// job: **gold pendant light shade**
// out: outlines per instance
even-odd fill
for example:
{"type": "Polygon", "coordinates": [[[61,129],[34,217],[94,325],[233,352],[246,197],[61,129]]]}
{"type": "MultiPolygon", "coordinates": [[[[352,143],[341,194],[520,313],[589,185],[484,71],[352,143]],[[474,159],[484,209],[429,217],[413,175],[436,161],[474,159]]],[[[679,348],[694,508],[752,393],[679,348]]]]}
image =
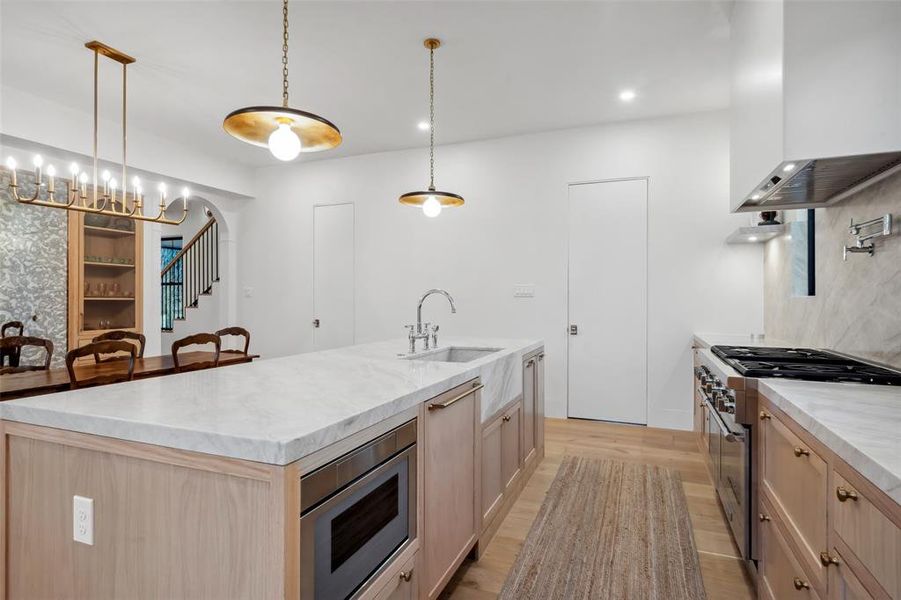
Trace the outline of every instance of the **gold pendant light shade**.
{"type": "Polygon", "coordinates": [[[282,123],[286,123],[301,142],[301,152],[314,152],[336,148],[343,140],[338,128],[328,120],[317,115],[296,109],[273,106],[258,106],[238,109],[232,112],[225,118],[223,126],[227,133],[240,140],[257,146],[268,147],[269,137],[282,123]]]}
{"type": "Polygon", "coordinates": [[[424,41],[424,45],[429,51],[429,132],[430,136],[429,153],[429,188],[425,191],[416,191],[403,194],[397,200],[404,205],[421,207],[425,215],[429,217],[437,217],[441,212],[442,208],[460,206],[464,204],[463,196],[450,192],[436,190],[434,183],[434,135],[435,127],[434,94],[434,52],[442,43],[436,38],[428,38],[424,41]]]}
{"type": "Polygon", "coordinates": [[[464,201],[463,197],[454,193],[435,190],[419,191],[405,193],[399,197],[399,203],[410,206],[422,206],[430,197],[434,197],[442,207],[454,207],[463,205],[464,201]]]}
{"type": "Polygon", "coordinates": [[[223,124],[225,131],[237,139],[257,146],[268,147],[273,156],[284,161],[294,160],[299,153],[314,152],[336,148],[343,140],[338,128],[328,120],[312,113],[289,107],[288,58],[289,24],[288,19],[288,0],[283,0],[282,75],[282,106],[255,106],[242,108],[231,112],[225,118],[223,124]]]}

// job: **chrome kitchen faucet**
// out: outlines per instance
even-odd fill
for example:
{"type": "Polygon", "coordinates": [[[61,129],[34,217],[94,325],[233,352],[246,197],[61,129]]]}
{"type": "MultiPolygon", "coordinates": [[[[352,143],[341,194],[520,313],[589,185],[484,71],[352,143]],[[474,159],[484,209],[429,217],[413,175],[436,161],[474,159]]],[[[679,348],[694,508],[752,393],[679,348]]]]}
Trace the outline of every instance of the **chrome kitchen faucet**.
{"type": "Polygon", "coordinates": [[[416,340],[420,339],[424,339],[424,350],[430,350],[430,338],[434,349],[438,347],[438,341],[437,334],[440,326],[430,327],[430,323],[422,324],[422,305],[426,298],[434,294],[439,294],[444,296],[448,299],[451,309],[451,313],[456,313],[455,303],[452,297],[446,290],[434,288],[427,291],[420,297],[417,308],[417,317],[415,325],[405,325],[408,329],[409,353],[412,354],[416,352],[416,340]]]}

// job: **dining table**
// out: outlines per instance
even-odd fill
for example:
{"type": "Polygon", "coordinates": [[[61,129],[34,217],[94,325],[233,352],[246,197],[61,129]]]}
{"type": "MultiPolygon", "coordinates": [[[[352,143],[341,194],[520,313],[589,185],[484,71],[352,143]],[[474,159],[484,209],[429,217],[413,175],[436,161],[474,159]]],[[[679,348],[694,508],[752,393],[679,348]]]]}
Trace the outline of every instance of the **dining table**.
{"type": "MultiPolygon", "coordinates": [[[[0,401],[52,393],[70,389],[70,381],[67,369],[63,367],[0,375],[0,401]]],[[[161,376],[176,373],[172,354],[139,358],[135,360],[134,371],[134,379],[140,379],[161,376]]],[[[113,360],[99,363],[85,362],[74,366],[78,380],[87,379],[123,370],[122,365],[113,360]]],[[[219,367],[251,362],[260,355],[224,351],[220,353],[219,367]]],[[[179,352],[179,364],[185,366],[199,362],[213,361],[215,353],[206,351],[179,352]]]]}

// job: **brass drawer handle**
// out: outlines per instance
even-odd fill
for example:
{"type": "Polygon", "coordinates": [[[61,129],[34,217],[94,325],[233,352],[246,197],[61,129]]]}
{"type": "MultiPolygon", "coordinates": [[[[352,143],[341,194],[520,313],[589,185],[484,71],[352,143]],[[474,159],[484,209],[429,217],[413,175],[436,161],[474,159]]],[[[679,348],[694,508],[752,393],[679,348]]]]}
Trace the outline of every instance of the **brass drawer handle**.
{"type": "Polygon", "coordinates": [[[468,396],[474,392],[484,387],[484,384],[475,383],[471,389],[447,401],[440,403],[430,403],[428,406],[428,410],[432,410],[448,408],[450,406],[468,396]]]}
{"type": "Polygon", "coordinates": [[[836,496],[840,502],[844,502],[850,499],[850,500],[857,501],[859,497],[857,493],[842,486],[839,486],[836,491],[836,496]]]}
{"type": "Polygon", "coordinates": [[[806,456],[810,456],[810,451],[806,449],[799,447],[795,447],[793,450],[795,456],[797,457],[806,456]]]}
{"type": "Polygon", "coordinates": [[[763,513],[759,513],[759,520],[762,522],[767,522],[771,521],[771,517],[763,513]]]}
{"type": "Polygon", "coordinates": [[[810,586],[808,582],[806,582],[799,578],[795,577],[793,581],[794,586],[796,590],[800,590],[804,589],[809,590],[810,586]]]}
{"type": "Polygon", "coordinates": [[[765,411],[760,411],[759,416],[760,420],[767,420],[772,418],[772,415],[768,413],[765,411]]]}
{"type": "Polygon", "coordinates": [[[405,582],[409,582],[411,579],[413,574],[413,570],[412,569],[408,571],[402,571],[399,573],[399,577],[401,581],[405,582]]]}
{"type": "Polygon", "coordinates": [[[836,566],[840,565],[840,561],[836,558],[832,556],[827,552],[820,552],[820,558],[821,562],[824,567],[827,567],[831,565],[836,565],[836,566]]]}
{"type": "Polygon", "coordinates": [[[505,415],[502,417],[502,421],[504,422],[508,422],[511,420],[511,416],[509,415],[505,415]]]}

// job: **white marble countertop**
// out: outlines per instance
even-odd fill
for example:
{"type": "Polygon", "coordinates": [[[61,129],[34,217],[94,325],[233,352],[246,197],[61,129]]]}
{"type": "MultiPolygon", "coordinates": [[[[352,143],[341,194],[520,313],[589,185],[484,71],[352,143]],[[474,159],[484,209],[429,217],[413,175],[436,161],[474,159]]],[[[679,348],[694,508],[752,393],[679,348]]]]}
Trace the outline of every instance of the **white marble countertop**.
{"type": "Polygon", "coordinates": [[[334,350],[256,361],[252,363],[0,402],[0,418],[85,433],[279,465],[287,464],[414,406],[475,377],[483,377],[482,408],[483,420],[522,392],[522,356],[543,346],[542,341],[481,338],[442,338],[441,346],[502,348],[501,351],[463,364],[399,359],[408,342],[404,339],[353,346],[334,350]]]}
{"type": "Polygon", "coordinates": [[[721,345],[751,347],[792,347],[792,344],[783,340],[756,335],[746,334],[726,334],[704,333],[695,333],[693,336],[693,347],[707,349],[715,345],[721,345]]]}
{"type": "Polygon", "coordinates": [[[758,391],[836,454],[897,502],[901,504],[901,389],[888,386],[856,384],[810,382],[774,379],[758,379],[758,391]]]}

